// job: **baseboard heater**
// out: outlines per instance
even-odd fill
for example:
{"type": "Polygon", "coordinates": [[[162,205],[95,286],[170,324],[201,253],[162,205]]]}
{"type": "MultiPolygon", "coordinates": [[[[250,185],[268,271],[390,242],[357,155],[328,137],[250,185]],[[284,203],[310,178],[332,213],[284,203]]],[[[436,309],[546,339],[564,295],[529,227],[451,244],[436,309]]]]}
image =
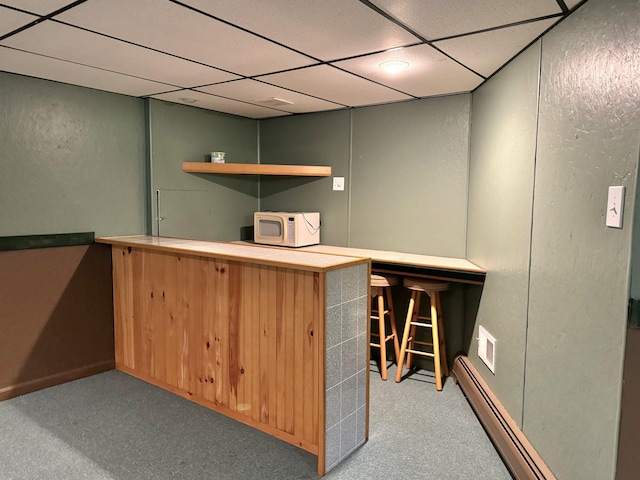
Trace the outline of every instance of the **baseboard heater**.
{"type": "Polygon", "coordinates": [[[465,355],[461,355],[455,358],[452,372],[456,380],[499,453],[510,472],[516,480],[555,480],[555,477],[499,401],[465,355]]]}

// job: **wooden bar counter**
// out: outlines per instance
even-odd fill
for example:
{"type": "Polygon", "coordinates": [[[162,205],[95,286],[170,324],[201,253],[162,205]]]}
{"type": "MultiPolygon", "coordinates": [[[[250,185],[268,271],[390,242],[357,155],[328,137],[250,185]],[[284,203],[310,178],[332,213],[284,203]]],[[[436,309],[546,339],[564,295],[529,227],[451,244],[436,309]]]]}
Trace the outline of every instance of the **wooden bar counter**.
{"type": "Polygon", "coordinates": [[[370,260],[366,259],[220,242],[196,241],[150,236],[100,238],[95,241],[112,245],[114,293],[114,322],[116,368],[302,448],[318,456],[318,474],[323,475],[368,439],[368,337],[370,260]]]}

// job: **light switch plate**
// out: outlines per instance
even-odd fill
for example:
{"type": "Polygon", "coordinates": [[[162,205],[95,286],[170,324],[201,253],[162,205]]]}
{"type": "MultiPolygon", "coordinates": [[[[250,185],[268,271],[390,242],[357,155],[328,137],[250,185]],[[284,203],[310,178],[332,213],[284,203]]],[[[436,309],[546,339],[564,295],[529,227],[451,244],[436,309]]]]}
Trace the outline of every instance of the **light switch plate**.
{"type": "Polygon", "coordinates": [[[623,186],[610,186],[608,190],[608,197],[606,217],[606,226],[616,228],[622,228],[625,187],[623,186]]]}
{"type": "Polygon", "coordinates": [[[336,191],[344,191],[344,177],[333,177],[333,190],[336,191]]]}

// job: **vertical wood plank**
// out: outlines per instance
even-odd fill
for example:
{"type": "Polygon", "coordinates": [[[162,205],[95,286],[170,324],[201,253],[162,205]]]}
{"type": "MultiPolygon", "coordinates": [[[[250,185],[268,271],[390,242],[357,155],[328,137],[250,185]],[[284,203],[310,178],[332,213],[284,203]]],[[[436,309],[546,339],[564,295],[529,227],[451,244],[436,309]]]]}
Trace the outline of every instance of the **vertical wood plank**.
{"type": "Polygon", "coordinates": [[[229,314],[228,316],[229,302],[228,263],[223,261],[216,261],[215,264],[217,287],[215,291],[216,297],[215,319],[213,323],[215,326],[214,338],[215,342],[215,371],[214,376],[215,398],[215,405],[228,406],[228,394],[229,388],[228,384],[229,334],[229,314]]]}
{"type": "Polygon", "coordinates": [[[167,254],[163,256],[163,279],[164,277],[161,305],[162,305],[162,324],[161,326],[164,330],[164,356],[160,358],[164,361],[164,377],[161,379],[171,386],[177,387],[179,357],[179,353],[177,349],[176,334],[177,283],[178,267],[180,260],[180,255],[173,255],[167,254]]]}
{"type": "MultiPolygon", "coordinates": [[[[142,373],[151,376],[153,368],[153,362],[151,346],[153,340],[152,335],[152,321],[154,313],[153,302],[153,286],[150,279],[154,274],[152,269],[153,259],[147,252],[140,251],[141,262],[140,265],[140,284],[141,290],[138,294],[143,298],[140,307],[140,323],[139,332],[136,332],[137,339],[136,348],[138,354],[136,357],[136,363],[140,365],[142,373]]],[[[139,252],[134,250],[135,254],[139,252]]]]}
{"type": "Polygon", "coordinates": [[[202,293],[205,300],[203,306],[203,312],[202,335],[199,340],[202,357],[202,375],[200,379],[202,386],[202,392],[203,398],[211,402],[215,402],[215,390],[213,384],[214,380],[216,351],[215,340],[216,321],[215,308],[217,283],[216,268],[216,261],[207,259],[204,287],[202,293]]]}
{"type": "Polygon", "coordinates": [[[275,361],[276,385],[276,427],[281,430],[285,430],[285,424],[286,414],[285,410],[286,392],[285,388],[286,372],[285,354],[286,350],[286,340],[285,333],[286,329],[285,318],[285,308],[286,294],[285,285],[286,271],[283,269],[277,269],[276,276],[276,345],[275,352],[276,356],[275,361]]]}
{"type": "Polygon", "coordinates": [[[242,341],[241,336],[241,323],[242,281],[242,266],[237,262],[228,262],[228,303],[227,307],[228,343],[228,399],[227,404],[230,409],[234,411],[238,411],[238,390],[240,383],[241,345],[242,341]]]}
{"type": "Polygon", "coordinates": [[[123,258],[125,255],[125,249],[121,247],[114,247],[112,250],[112,267],[114,282],[113,288],[114,310],[114,337],[115,347],[114,352],[116,365],[122,364],[126,364],[125,357],[126,347],[125,333],[127,322],[127,316],[131,315],[132,311],[130,288],[129,282],[130,276],[130,263],[123,258]]]}
{"type": "Polygon", "coordinates": [[[191,294],[197,283],[197,260],[190,256],[179,257],[177,275],[177,291],[175,319],[175,345],[177,360],[177,387],[193,396],[193,388],[190,370],[193,363],[191,358],[195,353],[195,349],[191,345],[192,338],[191,329],[192,323],[199,315],[194,315],[192,309],[197,309],[197,303],[200,296],[191,294]]]}
{"type": "Polygon", "coordinates": [[[285,415],[284,430],[289,433],[294,433],[294,377],[297,366],[294,359],[295,345],[295,323],[296,319],[295,314],[295,294],[294,290],[295,274],[293,270],[287,269],[285,275],[285,284],[284,289],[285,295],[284,304],[284,355],[282,359],[279,359],[286,367],[285,373],[284,396],[285,403],[284,408],[285,415]]]}
{"type": "Polygon", "coordinates": [[[203,388],[204,368],[204,358],[203,354],[204,348],[205,329],[206,295],[206,287],[208,267],[209,260],[194,258],[192,260],[190,270],[193,272],[189,287],[189,291],[194,293],[189,295],[188,304],[188,315],[185,326],[189,329],[188,335],[189,349],[189,388],[192,395],[198,398],[204,398],[203,388]]]}
{"type": "Polygon", "coordinates": [[[319,312],[321,311],[319,293],[319,273],[309,273],[312,278],[313,287],[312,296],[313,294],[312,319],[313,336],[311,337],[313,352],[312,356],[313,362],[313,391],[312,395],[313,401],[313,411],[311,414],[313,425],[313,429],[309,441],[314,443],[318,441],[319,431],[320,429],[324,430],[324,423],[320,426],[318,413],[320,408],[321,396],[324,403],[324,386],[321,390],[321,379],[318,360],[320,353],[319,349],[321,344],[324,345],[324,322],[320,322],[319,312]]]}
{"type": "Polygon", "coordinates": [[[126,284],[127,294],[130,299],[130,306],[131,310],[125,315],[128,321],[125,325],[124,332],[124,364],[131,368],[136,368],[136,327],[137,321],[142,314],[142,307],[139,298],[142,287],[141,282],[142,260],[141,252],[128,248],[123,250],[123,254],[122,258],[127,267],[126,278],[126,284]]]}
{"type": "Polygon", "coordinates": [[[261,412],[260,371],[260,348],[262,333],[262,315],[260,301],[260,267],[252,265],[252,286],[250,295],[252,302],[252,308],[253,316],[251,321],[252,337],[251,377],[252,393],[252,418],[257,421],[260,421],[261,412]]]}
{"type": "Polygon", "coordinates": [[[150,254],[146,255],[152,260],[149,263],[149,269],[151,273],[148,278],[152,293],[150,305],[151,307],[151,313],[149,321],[150,347],[150,363],[152,376],[157,379],[164,378],[166,371],[165,364],[166,336],[164,301],[165,277],[166,273],[164,269],[166,261],[165,255],[159,254],[150,254]]]}
{"type": "Polygon", "coordinates": [[[294,432],[301,437],[304,430],[304,424],[305,420],[304,415],[304,378],[305,374],[304,367],[304,346],[306,334],[306,330],[304,322],[304,276],[298,273],[294,280],[294,315],[295,319],[294,328],[294,364],[296,367],[294,370],[294,432]]]}
{"type": "Polygon", "coordinates": [[[260,323],[261,327],[259,348],[260,354],[259,364],[260,376],[259,392],[260,398],[260,421],[263,423],[269,423],[269,386],[270,368],[269,361],[270,357],[269,332],[269,322],[270,318],[269,305],[269,269],[265,267],[260,267],[259,272],[259,277],[260,281],[258,294],[260,299],[260,323]]]}
{"type": "Polygon", "coordinates": [[[241,291],[239,295],[240,309],[240,315],[238,331],[239,340],[238,343],[238,368],[239,372],[237,392],[237,411],[251,418],[251,391],[250,370],[251,336],[251,331],[250,324],[252,316],[251,307],[251,297],[248,293],[251,287],[251,268],[248,264],[241,263],[241,291]]]}
{"type": "Polygon", "coordinates": [[[268,408],[269,424],[273,426],[277,426],[277,320],[277,281],[278,277],[276,268],[269,266],[268,271],[269,282],[268,283],[268,309],[269,313],[267,326],[268,378],[268,408]]]}
{"type": "Polygon", "coordinates": [[[303,437],[306,441],[313,442],[317,435],[317,372],[315,365],[316,352],[314,339],[315,331],[314,298],[314,275],[309,272],[304,272],[303,277],[304,278],[303,315],[305,329],[303,339],[303,356],[305,360],[303,364],[304,374],[304,390],[303,394],[304,398],[304,410],[303,437]]]}
{"type": "Polygon", "coordinates": [[[322,476],[325,472],[326,457],[325,444],[326,400],[325,396],[326,388],[326,324],[324,320],[326,317],[326,273],[323,272],[315,275],[317,289],[314,295],[314,304],[317,304],[317,308],[313,309],[317,312],[316,325],[316,360],[317,358],[316,370],[318,373],[318,379],[317,383],[318,393],[316,397],[318,401],[317,410],[317,434],[316,439],[318,447],[318,474],[322,476]]]}

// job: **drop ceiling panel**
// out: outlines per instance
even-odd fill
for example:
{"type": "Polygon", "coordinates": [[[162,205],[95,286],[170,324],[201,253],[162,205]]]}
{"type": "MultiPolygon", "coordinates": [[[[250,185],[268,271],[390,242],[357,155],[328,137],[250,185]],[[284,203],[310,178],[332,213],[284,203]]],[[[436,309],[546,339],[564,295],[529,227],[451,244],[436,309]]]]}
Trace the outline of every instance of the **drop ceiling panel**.
{"type": "Polygon", "coordinates": [[[63,13],[55,18],[102,33],[229,71],[240,75],[251,75],[287,69],[312,64],[312,60],[305,56],[176,4],[165,0],[111,0],[107,2],[96,0],[89,1],[63,13]]]}
{"type": "Polygon", "coordinates": [[[322,65],[293,71],[261,77],[260,80],[293,90],[347,106],[359,106],[377,104],[411,99],[412,97],[342,71],[327,65],[322,65]]]}
{"type": "Polygon", "coordinates": [[[133,96],[142,96],[168,90],[166,85],[137,78],[68,62],[0,46],[0,63],[2,70],[29,76],[41,78],[117,93],[133,96]]]}
{"type": "Polygon", "coordinates": [[[430,96],[471,91],[482,82],[483,78],[465,68],[428,45],[422,45],[338,62],[336,65],[347,70],[417,97],[430,96]],[[409,68],[395,74],[385,72],[379,67],[380,63],[391,60],[401,60],[409,63],[409,68]]]}
{"type": "Polygon", "coordinates": [[[15,11],[11,9],[0,7],[0,36],[7,34],[36,20],[38,17],[24,13],[15,11]]]}
{"type": "Polygon", "coordinates": [[[484,76],[488,77],[517,54],[534,39],[559,20],[556,18],[520,25],[473,35],[460,37],[433,43],[439,48],[456,59],[484,76]]]}
{"type": "Polygon", "coordinates": [[[15,7],[28,12],[39,15],[47,15],[64,7],[72,3],[72,0],[2,0],[3,4],[15,7]]]}
{"type": "MultiPolygon", "coordinates": [[[[0,70],[140,97],[163,93],[166,100],[178,102],[187,95],[198,97],[194,106],[257,118],[393,102],[471,91],[555,22],[567,15],[554,0],[223,0],[0,0],[0,37],[8,36],[0,42],[0,70]],[[405,58],[412,66],[395,76],[388,76],[377,67],[384,59],[405,58]],[[269,98],[284,98],[285,102],[269,102],[269,98]],[[67,8],[50,19],[41,18],[67,8]]],[[[569,9],[574,9],[585,0],[564,0],[569,9]]]]}
{"type": "Polygon", "coordinates": [[[29,29],[7,38],[0,44],[14,47],[23,50],[138,77],[182,87],[189,87],[229,80],[239,77],[213,68],[185,60],[76,28],[50,21],[45,21],[29,29]],[[50,42],[53,37],[56,42],[50,42]]]}
{"type": "Polygon", "coordinates": [[[258,2],[254,0],[238,0],[223,2],[212,2],[208,0],[182,0],[186,3],[232,23],[246,28],[316,58],[324,60],[332,60],[417,43],[419,39],[357,0],[274,0],[258,2]]]}
{"type": "Polygon", "coordinates": [[[429,40],[437,39],[481,30],[549,15],[563,13],[556,0],[459,0],[453,1],[431,0],[372,0],[372,2],[422,35],[429,40]]]}
{"type": "Polygon", "coordinates": [[[278,103],[291,102],[288,104],[272,105],[281,110],[292,113],[300,113],[329,110],[342,108],[342,105],[326,101],[298,93],[275,86],[266,84],[258,81],[247,79],[215,85],[198,88],[198,90],[233,99],[260,105],[261,101],[266,106],[270,106],[269,103],[278,103]],[[284,100],[284,102],[278,102],[278,99],[284,100]]]}
{"type": "Polygon", "coordinates": [[[248,117],[256,119],[288,115],[289,113],[223,98],[192,90],[183,90],[151,96],[154,98],[180,104],[248,117]]]}

